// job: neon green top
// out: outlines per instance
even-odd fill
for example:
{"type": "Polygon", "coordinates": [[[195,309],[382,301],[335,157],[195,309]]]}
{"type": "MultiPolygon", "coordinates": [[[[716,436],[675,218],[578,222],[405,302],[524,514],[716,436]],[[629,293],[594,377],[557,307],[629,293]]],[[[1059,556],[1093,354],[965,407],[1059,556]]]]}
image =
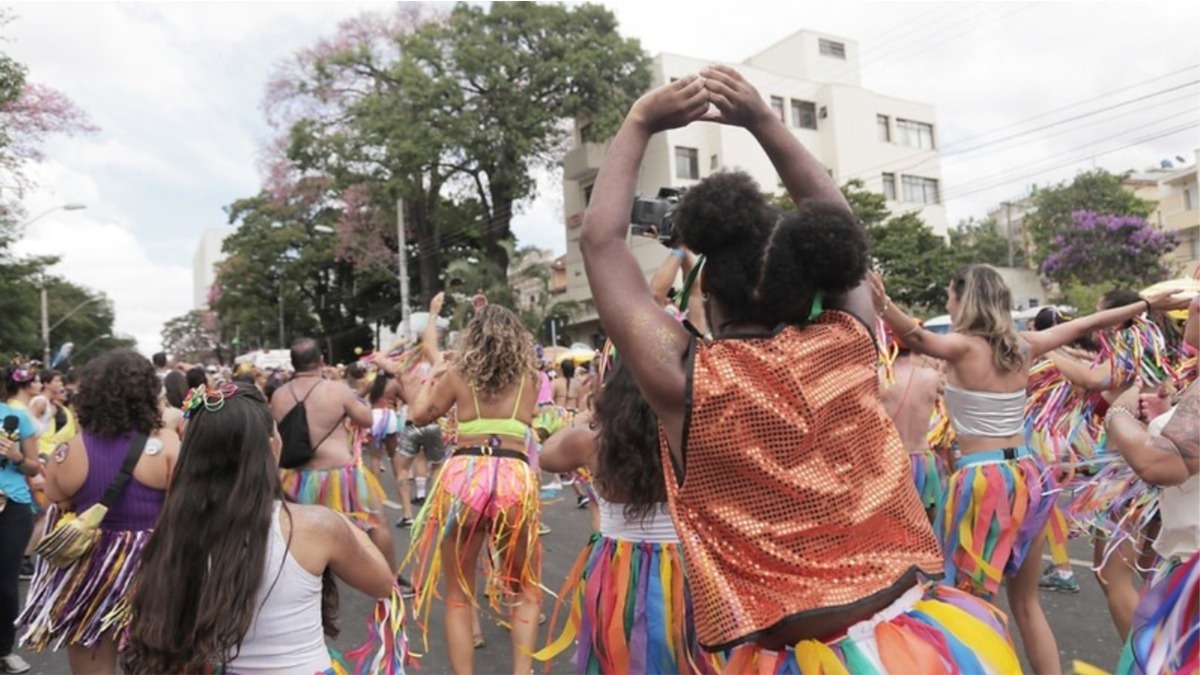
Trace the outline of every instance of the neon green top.
{"type": "Polygon", "coordinates": [[[521,376],[516,405],[510,418],[482,418],[475,388],[470,387],[477,415],[475,419],[459,422],[458,427],[459,436],[506,436],[524,440],[529,428],[527,424],[516,418],[520,407],[525,380],[525,376],[521,376]]]}

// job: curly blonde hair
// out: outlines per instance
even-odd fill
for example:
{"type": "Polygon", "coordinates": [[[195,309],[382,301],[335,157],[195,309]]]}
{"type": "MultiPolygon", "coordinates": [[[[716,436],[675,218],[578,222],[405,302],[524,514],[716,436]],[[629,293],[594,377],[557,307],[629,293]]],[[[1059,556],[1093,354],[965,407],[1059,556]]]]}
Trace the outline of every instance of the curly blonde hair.
{"type": "Polygon", "coordinates": [[[1012,300],[1010,291],[1000,274],[992,267],[985,265],[969,265],[955,274],[952,280],[952,288],[960,304],[959,317],[953,328],[958,332],[984,338],[992,349],[992,363],[1000,372],[1016,372],[1027,364],[1011,314],[1012,300]]]}
{"type": "Polygon", "coordinates": [[[515,314],[504,307],[489,304],[478,311],[467,325],[459,341],[455,366],[471,387],[492,397],[506,388],[519,382],[520,378],[537,370],[532,337],[515,314]]]}

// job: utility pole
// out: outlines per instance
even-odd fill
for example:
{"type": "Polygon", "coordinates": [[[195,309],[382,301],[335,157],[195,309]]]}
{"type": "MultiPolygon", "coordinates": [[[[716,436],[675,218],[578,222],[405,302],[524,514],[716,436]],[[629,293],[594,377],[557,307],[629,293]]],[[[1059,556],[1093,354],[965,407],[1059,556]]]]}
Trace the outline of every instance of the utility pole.
{"type": "Polygon", "coordinates": [[[44,355],[43,364],[48,368],[50,363],[50,334],[48,310],[48,296],[45,277],[43,275],[40,293],[41,317],[41,328],[44,351],[44,355]]]}
{"type": "Polygon", "coordinates": [[[285,342],[284,317],[283,277],[281,273],[279,280],[278,307],[278,338],[279,348],[282,349],[288,348],[285,342]]]}
{"type": "Polygon", "coordinates": [[[1007,263],[1009,268],[1014,267],[1014,260],[1013,237],[1011,215],[1012,202],[1005,201],[1001,204],[1005,207],[1006,219],[1006,231],[1007,253],[1007,263]]]}
{"type": "MultiPolygon", "coordinates": [[[[411,336],[411,309],[409,279],[406,250],[406,235],[404,221],[403,200],[399,197],[396,202],[397,217],[398,253],[398,266],[401,303],[401,321],[403,328],[403,335],[406,339],[411,336]]],[[[430,316],[429,321],[436,321],[436,316],[430,316]]]]}

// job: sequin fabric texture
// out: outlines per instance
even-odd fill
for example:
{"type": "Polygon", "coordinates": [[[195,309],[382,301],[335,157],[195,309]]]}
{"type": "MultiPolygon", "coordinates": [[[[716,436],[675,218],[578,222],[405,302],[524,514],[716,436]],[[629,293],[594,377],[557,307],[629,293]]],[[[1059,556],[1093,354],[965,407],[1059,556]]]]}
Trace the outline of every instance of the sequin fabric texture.
{"type": "Polygon", "coordinates": [[[896,430],[879,401],[875,346],[866,328],[848,314],[829,310],[808,327],[787,327],[769,337],[728,339],[697,345],[691,378],[690,424],[685,430],[684,481],[680,487],[664,437],[662,444],[670,505],[683,548],[695,605],[695,622],[701,644],[711,648],[736,643],[783,620],[812,610],[854,604],[892,586],[914,567],[928,575],[940,574],[943,566],[938,545],[911,479],[909,461],[896,430]]]}

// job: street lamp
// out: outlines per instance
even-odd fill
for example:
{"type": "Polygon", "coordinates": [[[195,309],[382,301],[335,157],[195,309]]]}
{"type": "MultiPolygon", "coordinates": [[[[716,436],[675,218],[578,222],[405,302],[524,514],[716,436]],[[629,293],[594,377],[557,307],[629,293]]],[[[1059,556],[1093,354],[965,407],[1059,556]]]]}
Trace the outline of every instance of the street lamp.
{"type": "Polygon", "coordinates": [[[41,292],[43,327],[44,357],[43,363],[49,365],[51,348],[50,341],[50,332],[55,328],[61,325],[72,316],[88,305],[98,301],[102,298],[89,298],[78,304],[52,325],[48,325],[48,299],[45,281],[43,278],[41,292]]]}
{"type": "Polygon", "coordinates": [[[69,203],[52,207],[42,212],[20,225],[20,229],[23,229],[34,222],[47,215],[55,211],[62,210],[70,211],[87,209],[86,205],[78,203],[69,203]]]}

